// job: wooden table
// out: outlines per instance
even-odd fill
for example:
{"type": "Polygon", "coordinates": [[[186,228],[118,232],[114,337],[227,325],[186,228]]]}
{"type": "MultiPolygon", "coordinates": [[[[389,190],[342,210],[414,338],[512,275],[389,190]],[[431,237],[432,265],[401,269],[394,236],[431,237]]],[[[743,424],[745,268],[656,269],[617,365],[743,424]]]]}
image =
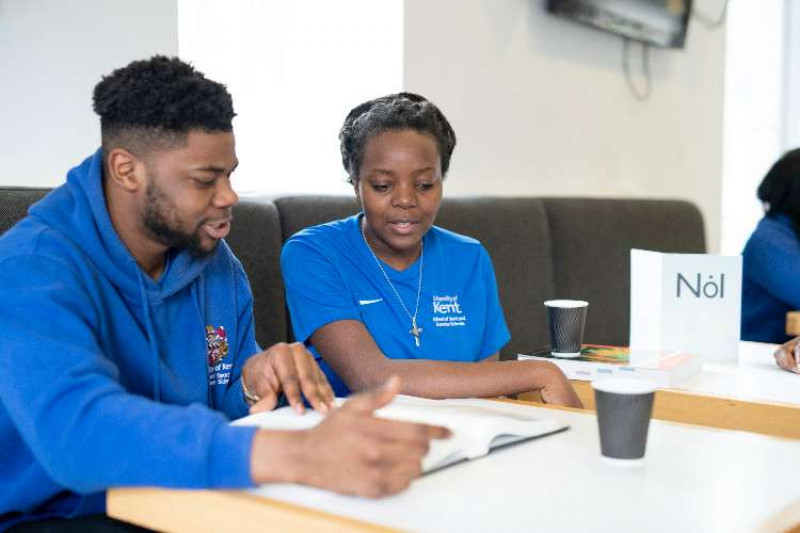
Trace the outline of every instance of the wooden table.
{"type": "Polygon", "coordinates": [[[796,336],[800,335],[800,311],[789,311],[786,316],[786,323],[785,330],[787,335],[792,336],[796,336]]]}
{"type": "MultiPolygon", "coordinates": [[[[738,360],[730,362],[705,362],[701,373],[691,378],[679,387],[658,389],[653,415],[655,419],[683,422],[717,428],[742,430],[769,435],[800,439],[800,375],[784,371],[777,367],[772,355],[778,345],[750,342],[741,342],[738,360]]],[[[586,408],[594,410],[594,397],[589,381],[572,381],[573,385],[586,408]]],[[[525,394],[519,398],[535,402],[541,399],[535,394],[525,394]]]]}
{"type": "Polygon", "coordinates": [[[542,417],[558,417],[572,426],[568,431],[501,450],[479,460],[468,462],[423,477],[398,496],[377,500],[342,496],[311,488],[292,485],[266,485],[251,491],[173,491],[153,489],[118,489],[108,492],[109,515],[160,530],[196,532],[303,531],[362,531],[413,530],[439,531],[658,532],[710,531],[719,532],[800,530],[800,441],[742,432],[713,429],[652,420],[645,464],[632,468],[609,464],[600,457],[595,414],[589,412],[518,404],[502,404],[510,411],[523,409],[542,417]]]}

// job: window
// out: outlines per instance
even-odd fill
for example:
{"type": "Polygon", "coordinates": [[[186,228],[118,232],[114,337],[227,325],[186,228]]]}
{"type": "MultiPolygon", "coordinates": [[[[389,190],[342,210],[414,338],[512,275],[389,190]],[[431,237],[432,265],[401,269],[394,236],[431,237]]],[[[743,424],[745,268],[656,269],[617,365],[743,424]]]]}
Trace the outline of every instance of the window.
{"type": "Polygon", "coordinates": [[[237,116],[234,122],[240,167],[234,176],[234,187],[241,194],[351,194],[350,186],[345,182],[338,145],[338,131],[348,111],[364,100],[402,90],[403,0],[229,0],[225,2],[210,0],[179,0],[179,55],[210,77],[227,85],[233,97],[237,116]]]}
{"type": "Polygon", "coordinates": [[[722,254],[739,254],[757,222],[763,215],[763,209],[756,197],[756,188],[770,167],[786,150],[800,146],[800,63],[797,55],[800,48],[800,5],[790,0],[782,2],[745,2],[733,1],[729,3],[726,33],[726,61],[724,113],[722,203],[722,254]]]}

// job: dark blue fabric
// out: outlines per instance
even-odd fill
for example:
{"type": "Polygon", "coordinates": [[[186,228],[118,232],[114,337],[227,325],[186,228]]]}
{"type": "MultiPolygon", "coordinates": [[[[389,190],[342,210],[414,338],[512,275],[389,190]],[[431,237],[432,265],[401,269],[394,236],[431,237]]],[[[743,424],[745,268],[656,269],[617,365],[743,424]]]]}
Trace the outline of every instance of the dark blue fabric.
{"type": "MultiPolygon", "coordinates": [[[[479,361],[499,351],[510,338],[499,299],[493,266],[486,250],[478,241],[434,226],[424,237],[423,281],[418,314],[418,325],[422,328],[421,345],[417,347],[410,332],[411,322],[364,241],[359,228],[360,214],[342,220],[305,229],[287,241],[282,254],[282,267],[291,319],[296,340],[307,342],[314,331],[331,322],[349,319],[362,322],[385,355],[394,359],[426,359],[469,362],[479,361]]],[[[382,262],[383,267],[409,311],[413,315],[417,296],[420,260],[401,272],[382,262]]],[[[322,359],[320,364],[339,397],[349,394],[349,389],[322,359]]],[[[311,352],[320,360],[320,355],[312,347],[311,352]]]]}
{"type": "Polygon", "coordinates": [[[742,322],[741,335],[743,340],[774,343],[783,343],[791,338],[785,334],[786,312],[800,309],[800,243],[789,218],[783,215],[763,217],[746,244],[743,253],[742,322]]]}
{"type": "Polygon", "coordinates": [[[252,298],[243,268],[223,241],[209,258],[199,261],[185,252],[170,254],[165,272],[157,282],[143,273],[116,233],[107,212],[102,184],[102,156],[100,150],[68,173],[67,182],[31,208],[29,216],[0,238],[0,323],[3,329],[0,339],[0,430],[0,514],[9,518],[0,530],[21,519],[103,512],[105,504],[103,491],[110,486],[239,487],[250,486],[249,457],[254,428],[230,427],[227,420],[247,414],[239,381],[243,361],[258,350],[254,337],[252,298]],[[217,346],[220,357],[210,357],[209,344],[217,346]]]}
{"type": "Polygon", "coordinates": [[[26,522],[12,528],[8,533],[155,533],[151,530],[136,526],[132,524],[113,519],[103,514],[93,514],[69,519],[64,518],[40,520],[33,522],[26,522]]]}

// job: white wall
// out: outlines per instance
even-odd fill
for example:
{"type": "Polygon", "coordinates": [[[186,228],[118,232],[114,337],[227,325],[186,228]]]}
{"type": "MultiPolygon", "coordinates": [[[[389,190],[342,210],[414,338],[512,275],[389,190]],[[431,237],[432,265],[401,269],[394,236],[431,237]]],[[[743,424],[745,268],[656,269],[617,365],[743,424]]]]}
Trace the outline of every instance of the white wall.
{"type": "Polygon", "coordinates": [[[63,182],[68,169],[98,148],[100,139],[98,118],[92,111],[92,90],[102,76],[131,61],[157,54],[177,55],[177,8],[174,0],[0,0],[0,166],[3,170],[2,184],[7,185],[50,186],[63,182]]]}
{"type": "Polygon", "coordinates": [[[729,10],[726,48],[723,176],[721,249],[723,253],[739,254],[764,211],[756,195],[757,188],[768,170],[788,146],[784,146],[784,133],[788,132],[787,109],[792,100],[784,101],[785,75],[792,70],[788,68],[788,46],[783,32],[787,17],[784,2],[732,2],[729,10]]]}
{"type": "Polygon", "coordinates": [[[782,144],[785,150],[800,147],[800,3],[795,0],[784,0],[784,50],[785,82],[783,100],[785,107],[782,144]]]}
{"type": "Polygon", "coordinates": [[[352,187],[346,183],[337,134],[346,115],[355,105],[377,95],[399,92],[402,87],[403,63],[403,0],[179,0],[179,54],[213,79],[225,82],[232,95],[237,116],[234,121],[239,163],[232,184],[240,194],[274,195],[292,193],[352,195],[352,187]]]}
{"type": "MultiPolygon", "coordinates": [[[[628,92],[621,71],[622,39],[545,14],[543,0],[405,0],[403,86],[436,100],[454,124],[459,140],[446,188],[449,194],[636,196],[688,198],[700,206],[706,219],[709,248],[718,250],[721,186],[724,31],[712,33],[693,23],[685,51],[655,50],[650,54],[655,86],[649,102],[637,102],[628,92]]],[[[91,110],[91,91],[101,76],[131,60],[158,53],[177,54],[177,0],[0,0],[0,159],[4,184],[53,185],[62,181],[67,169],[93,150],[99,142],[98,119],[91,110]]],[[[354,60],[352,68],[370,68],[354,60]]],[[[339,167],[331,170],[332,179],[339,175],[339,167]]]]}
{"type": "MultiPolygon", "coordinates": [[[[543,0],[405,0],[404,88],[421,93],[438,103],[454,126],[459,140],[445,188],[447,194],[631,196],[638,197],[672,197],[693,200],[702,209],[707,229],[707,241],[711,250],[719,249],[724,55],[724,31],[711,32],[696,24],[691,25],[685,50],[652,50],[650,58],[654,81],[653,95],[648,102],[635,101],[626,88],[621,65],[622,39],[546,14],[543,0]]],[[[639,59],[639,47],[634,45],[632,59],[639,59]]]]}

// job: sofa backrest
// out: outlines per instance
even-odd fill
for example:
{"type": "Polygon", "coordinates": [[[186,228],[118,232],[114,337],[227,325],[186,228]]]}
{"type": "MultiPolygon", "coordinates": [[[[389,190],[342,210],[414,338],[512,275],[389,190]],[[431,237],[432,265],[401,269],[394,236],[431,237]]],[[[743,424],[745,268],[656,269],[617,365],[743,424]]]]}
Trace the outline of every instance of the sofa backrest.
{"type": "Polygon", "coordinates": [[[231,230],[226,240],[236,256],[240,259],[247,274],[253,294],[256,338],[260,345],[265,348],[273,344],[287,340],[288,322],[287,308],[284,302],[284,287],[280,267],[280,254],[283,240],[279,213],[275,204],[268,201],[242,199],[234,208],[231,230]]]}
{"type": "MultiPolygon", "coordinates": [[[[494,263],[501,300],[513,339],[500,355],[504,358],[545,345],[548,339],[544,301],[553,298],[585,299],[590,302],[585,338],[587,342],[627,345],[629,332],[629,250],[639,248],[668,252],[701,253],[705,251],[704,228],[700,211],[690,202],[663,200],[560,198],[445,198],[436,225],[477,238],[488,250],[494,263]]],[[[341,196],[288,196],[270,200],[243,199],[234,209],[234,224],[227,240],[248,274],[255,301],[256,336],[260,344],[265,347],[291,337],[280,266],[280,251],[283,242],[300,229],[355,214],[359,208],[354,198],[341,196]]],[[[0,187],[0,234],[25,215],[29,205],[43,196],[48,189],[0,187]]]]}
{"type": "Polygon", "coordinates": [[[627,345],[629,341],[630,311],[630,249],[637,248],[665,252],[692,253],[704,253],[706,249],[702,216],[697,207],[688,202],[668,200],[563,198],[542,198],[552,241],[552,258],[555,275],[555,292],[558,298],[582,299],[589,301],[584,341],[598,344],[627,345]]]}
{"type": "Polygon", "coordinates": [[[27,215],[29,207],[44,196],[51,189],[45,188],[7,187],[0,187],[0,235],[6,231],[18,221],[27,215]]]}
{"type": "MultiPolygon", "coordinates": [[[[521,350],[529,350],[547,344],[546,317],[542,302],[553,296],[554,281],[551,260],[550,240],[546,215],[541,201],[534,198],[501,198],[478,197],[474,198],[444,198],[436,222],[438,226],[476,238],[484,244],[493,260],[501,300],[512,337],[511,341],[502,352],[505,357],[512,357],[521,350]]],[[[293,196],[275,199],[280,213],[284,240],[306,227],[349,216],[359,211],[359,206],[353,197],[315,196],[293,196]]]]}
{"type": "MultiPolygon", "coordinates": [[[[699,210],[689,202],[668,200],[562,198],[477,198],[444,198],[436,225],[476,238],[484,244],[493,259],[502,305],[513,338],[501,353],[501,358],[513,358],[519,353],[542,347],[549,342],[544,301],[553,297],[589,300],[585,342],[626,345],[629,339],[630,279],[629,255],[632,247],[665,252],[705,253],[704,224],[699,210]]],[[[353,197],[293,196],[275,199],[280,214],[284,241],[303,228],[348,216],[359,211],[353,197]]]]}
{"type": "Polygon", "coordinates": [[[518,353],[541,347],[548,342],[544,301],[554,296],[554,273],[551,261],[551,240],[545,212],[540,200],[533,198],[483,198],[446,198],[435,223],[440,226],[476,238],[485,246],[493,262],[501,302],[507,323],[512,335],[511,341],[501,350],[501,359],[515,359],[518,353]]]}

